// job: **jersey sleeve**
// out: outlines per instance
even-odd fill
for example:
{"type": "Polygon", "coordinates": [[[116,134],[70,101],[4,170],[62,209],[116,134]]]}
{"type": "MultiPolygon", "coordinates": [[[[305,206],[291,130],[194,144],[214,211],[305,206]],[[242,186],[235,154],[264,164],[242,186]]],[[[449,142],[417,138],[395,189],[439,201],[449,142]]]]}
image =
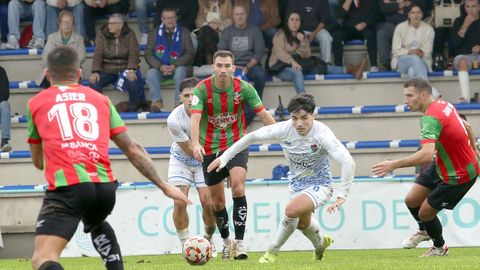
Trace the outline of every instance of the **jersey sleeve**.
{"type": "Polygon", "coordinates": [[[167,124],[169,133],[174,142],[185,142],[191,139],[189,137],[184,131],[182,128],[181,123],[176,119],[174,119],[174,115],[170,114],[170,115],[167,119],[167,124]]]}
{"type": "Polygon", "coordinates": [[[202,114],[204,105],[207,98],[206,93],[206,89],[204,84],[199,84],[194,88],[192,102],[191,113],[193,114],[195,113],[202,114]]]}
{"type": "Polygon", "coordinates": [[[421,128],[420,132],[421,144],[435,142],[439,138],[442,128],[441,124],[438,119],[432,116],[426,115],[421,117],[421,128]]]}
{"type": "Polygon", "coordinates": [[[108,100],[110,109],[110,137],[123,132],[127,131],[127,127],[125,125],[123,121],[118,113],[110,100],[108,100]]]}
{"type": "Polygon", "coordinates": [[[242,86],[242,94],[244,95],[244,99],[248,102],[253,111],[256,113],[260,112],[264,107],[263,103],[258,94],[255,88],[249,83],[244,83],[242,86]]]}
{"type": "Polygon", "coordinates": [[[27,121],[28,133],[28,137],[27,142],[30,144],[38,144],[42,142],[42,140],[38,132],[38,130],[33,120],[32,114],[30,110],[29,106],[27,106],[26,113],[27,121]]]}

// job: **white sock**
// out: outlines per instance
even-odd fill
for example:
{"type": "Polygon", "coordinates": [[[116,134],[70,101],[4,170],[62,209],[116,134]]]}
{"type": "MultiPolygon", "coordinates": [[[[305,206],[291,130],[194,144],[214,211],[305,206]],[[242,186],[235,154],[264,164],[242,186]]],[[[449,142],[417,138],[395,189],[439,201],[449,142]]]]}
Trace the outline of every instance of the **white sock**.
{"type": "Polygon", "coordinates": [[[323,242],[323,238],[320,233],[320,229],[319,224],[316,219],[312,217],[310,222],[310,226],[302,231],[302,232],[312,243],[314,247],[314,248],[318,248],[322,243],[323,242]]]}
{"type": "Polygon", "coordinates": [[[181,230],[177,230],[176,232],[179,239],[181,243],[182,247],[183,247],[184,244],[189,237],[189,229],[188,228],[181,230]]]}
{"type": "Polygon", "coordinates": [[[277,232],[276,237],[274,241],[270,247],[269,250],[277,254],[281,247],[297,228],[299,220],[299,218],[292,218],[285,216],[280,225],[277,232]]]}
{"type": "Polygon", "coordinates": [[[469,75],[467,71],[459,71],[458,74],[459,83],[460,85],[461,97],[464,98],[467,103],[470,102],[470,92],[469,75]]]}

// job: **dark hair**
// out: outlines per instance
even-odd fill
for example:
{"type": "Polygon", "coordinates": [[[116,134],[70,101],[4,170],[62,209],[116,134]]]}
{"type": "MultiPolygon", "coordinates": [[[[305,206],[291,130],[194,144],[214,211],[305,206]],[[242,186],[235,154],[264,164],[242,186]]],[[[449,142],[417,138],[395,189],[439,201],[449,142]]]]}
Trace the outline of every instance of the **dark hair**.
{"type": "Polygon", "coordinates": [[[77,73],[80,67],[80,63],[78,55],[76,51],[72,48],[65,46],[59,46],[54,49],[48,54],[47,59],[47,68],[51,77],[50,79],[54,82],[58,81],[71,80],[77,80],[77,73]]]}
{"type": "Polygon", "coordinates": [[[288,105],[287,109],[290,114],[293,113],[303,110],[310,114],[313,113],[316,107],[315,103],[314,98],[311,94],[303,93],[295,96],[291,99],[288,105]]]}
{"type": "Polygon", "coordinates": [[[288,21],[291,15],[294,14],[298,14],[300,18],[300,27],[298,32],[303,33],[302,29],[301,31],[302,24],[303,26],[303,21],[299,11],[293,10],[295,11],[291,11],[286,17],[286,21],[283,27],[283,31],[284,31],[287,42],[289,44],[293,46],[295,44],[294,43],[298,45],[300,44],[300,40],[295,36],[292,33],[288,26],[288,21]]]}
{"type": "Polygon", "coordinates": [[[415,7],[419,8],[423,15],[423,11],[419,4],[414,3],[412,4],[409,6],[408,6],[407,10],[407,14],[411,12],[411,10],[415,7]]]}
{"type": "Polygon", "coordinates": [[[428,81],[422,78],[414,78],[404,83],[404,88],[413,87],[415,88],[417,92],[420,92],[425,91],[430,94],[432,94],[432,87],[428,81]]]}
{"type": "Polygon", "coordinates": [[[164,8],[163,8],[161,12],[162,15],[164,12],[175,12],[176,16],[177,14],[177,9],[173,8],[175,7],[168,6],[164,8]]]}
{"type": "Polygon", "coordinates": [[[181,81],[179,88],[180,94],[184,89],[188,88],[192,88],[195,87],[198,83],[198,79],[194,77],[190,77],[181,81]]]}
{"type": "Polygon", "coordinates": [[[223,58],[230,57],[232,59],[232,63],[234,63],[235,59],[235,58],[232,52],[227,50],[217,50],[213,56],[213,63],[217,57],[221,57],[223,58]]]}

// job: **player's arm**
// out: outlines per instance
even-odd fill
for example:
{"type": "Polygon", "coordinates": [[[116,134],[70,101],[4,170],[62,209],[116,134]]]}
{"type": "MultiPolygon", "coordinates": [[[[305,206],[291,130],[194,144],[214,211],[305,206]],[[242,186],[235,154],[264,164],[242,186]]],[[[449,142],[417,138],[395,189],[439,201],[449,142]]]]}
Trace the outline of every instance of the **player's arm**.
{"type": "Polygon", "coordinates": [[[480,152],[478,149],[475,135],[474,134],[471,126],[467,121],[463,120],[463,123],[467,132],[467,134],[469,138],[471,145],[477,156],[477,158],[480,158],[480,152]]]}
{"type": "Polygon", "coordinates": [[[205,155],[205,151],[201,145],[200,146],[199,135],[199,130],[200,126],[201,114],[197,113],[192,113],[191,116],[191,134],[192,150],[194,158],[198,160],[203,162],[203,155],[205,155]]]}
{"type": "Polygon", "coordinates": [[[111,136],[111,138],[114,142],[122,151],[126,155],[129,160],[139,172],[156,185],[160,188],[167,197],[184,202],[184,203],[191,204],[191,202],[179,189],[172,186],[167,183],[161,179],[156,170],[153,162],[143,147],[137,142],[125,131],[111,136]]]}
{"type": "Polygon", "coordinates": [[[187,155],[193,158],[194,157],[192,149],[192,143],[187,133],[183,131],[183,130],[179,123],[175,121],[169,117],[168,119],[167,117],[167,126],[171,137],[181,148],[187,155]]]}
{"type": "Polygon", "coordinates": [[[38,143],[36,144],[29,144],[30,147],[31,157],[34,165],[37,169],[42,170],[44,169],[43,154],[43,145],[42,143],[38,143]]]}
{"type": "Polygon", "coordinates": [[[245,91],[242,91],[242,94],[245,94],[245,98],[246,98],[250,106],[256,114],[261,120],[264,125],[270,125],[276,123],[276,122],[271,114],[266,111],[262,101],[254,87],[250,84],[249,84],[245,86],[245,91]]]}
{"type": "Polygon", "coordinates": [[[257,113],[256,113],[259,117],[264,125],[266,126],[268,125],[275,124],[276,122],[272,115],[264,108],[262,110],[257,113]]]}

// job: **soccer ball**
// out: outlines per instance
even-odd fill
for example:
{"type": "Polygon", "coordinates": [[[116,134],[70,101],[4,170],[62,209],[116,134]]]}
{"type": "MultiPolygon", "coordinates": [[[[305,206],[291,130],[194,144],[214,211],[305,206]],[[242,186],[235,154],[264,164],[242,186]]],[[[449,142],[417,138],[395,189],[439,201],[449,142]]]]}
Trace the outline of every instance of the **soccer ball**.
{"type": "Polygon", "coordinates": [[[212,246],[208,240],[201,236],[192,236],[184,242],[183,251],[183,256],[187,262],[191,265],[202,265],[207,263],[212,257],[212,246]]]}

